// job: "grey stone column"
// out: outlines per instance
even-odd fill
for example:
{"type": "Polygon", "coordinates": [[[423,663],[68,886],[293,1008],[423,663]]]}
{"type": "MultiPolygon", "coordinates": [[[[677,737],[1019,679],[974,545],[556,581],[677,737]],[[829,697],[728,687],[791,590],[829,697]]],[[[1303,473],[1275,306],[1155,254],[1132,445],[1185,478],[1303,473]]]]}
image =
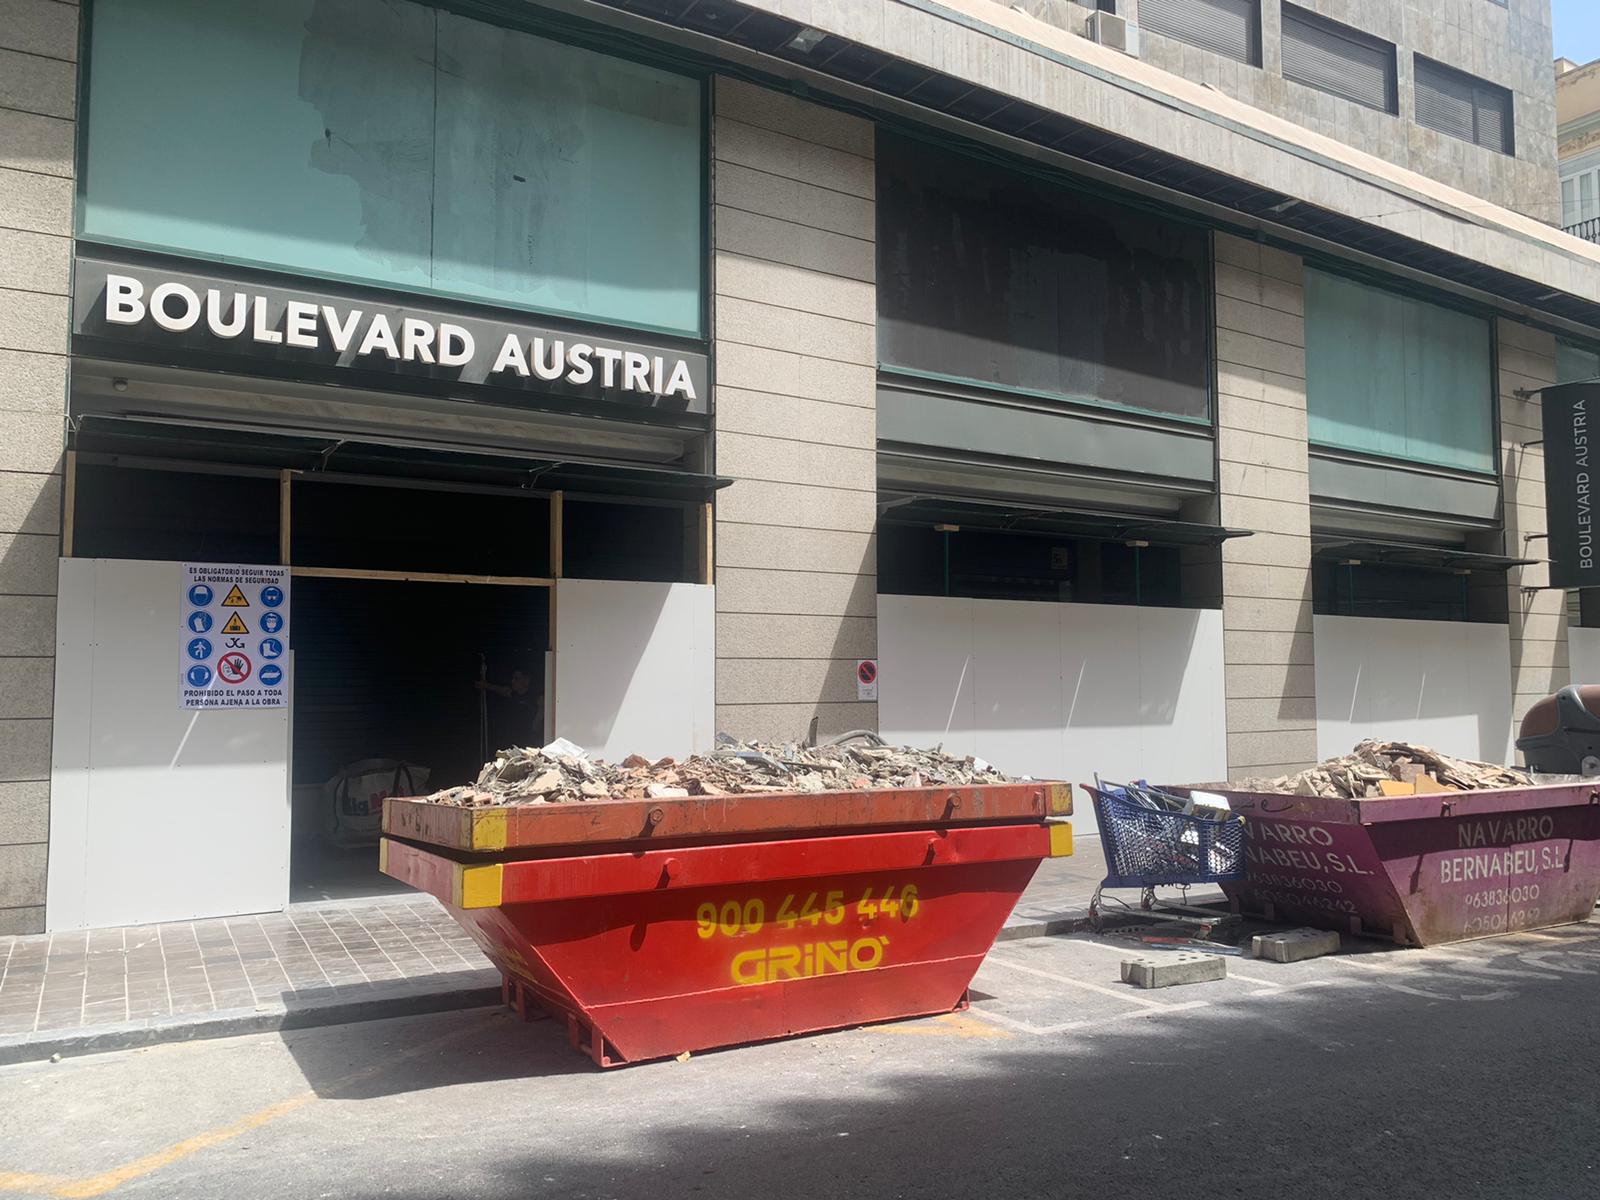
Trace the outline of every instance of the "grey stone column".
{"type": "MultiPolygon", "coordinates": [[[[1498,432],[1502,466],[1504,553],[1517,558],[1544,559],[1549,551],[1543,536],[1547,529],[1544,489],[1544,453],[1542,445],[1530,445],[1542,439],[1542,410],[1539,395],[1517,396],[1518,391],[1532,391],[1556,382],[1555,335],[1503,319],[1496,319],[1500,426],[1498,432]]],[[[1549,566],[1542,564],[1512,570],[1506,577],[1513,701],[1513,733],[1531,704],[1569,683],[1567,593],[1546,588],[1549,566]]]]}
{"type": "Polygon", "coordinates": [[[1317,759],[1305,363],[1303,263],[1297,256],[1220,233],[1215,238],[1220,519],[1223,525],[1254,530],[1253,536],[1227,541],[1221,549],[1229,775],[1233,777],[1284,774],[1317,759]]]}
{"type": "Polygon", "coordinates": [[[68,297],[73,226],[75,113],[79,8],[53,0],[0,0],[0,934],[42,931],[47,848],[57,566],[59,554],[68,340],[68,297]]]}
{"type": "Polygon", "coordinates": [[[717,471],[736,480],[717,499],[715,530],[717,626],[716,714],[719,728],[740,737],[799,739],[815,716],[821,735],[877,725],[876,704],[857,702],[854,660],[876,656],[875,191],[874,128],[869,122],[730,79],[715,80],[713,147],[714,333],[717,471]]]}

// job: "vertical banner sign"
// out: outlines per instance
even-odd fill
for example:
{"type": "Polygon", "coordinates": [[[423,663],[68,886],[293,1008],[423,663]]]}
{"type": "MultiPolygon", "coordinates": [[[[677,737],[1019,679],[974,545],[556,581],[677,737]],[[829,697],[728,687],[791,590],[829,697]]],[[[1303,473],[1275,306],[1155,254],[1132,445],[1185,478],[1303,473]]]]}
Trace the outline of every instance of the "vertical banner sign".
{"type": "Polygon", "coordinates": [[[1542,421],[1550,586],[1561,588],[1600,586],[1600,561],[1596,555],[1595,488],[1593,421],[1600,417],[1600,381],[1556,385],[1542,390],[1542,421]]]}
{"type": "Polygon", "coordinates": [[[287,702],[287,654],[290,643],[290,580],[288,567],[208,564],[185,564],[179,601],[179,706],[187,709],[284,707],[287,702]]]}

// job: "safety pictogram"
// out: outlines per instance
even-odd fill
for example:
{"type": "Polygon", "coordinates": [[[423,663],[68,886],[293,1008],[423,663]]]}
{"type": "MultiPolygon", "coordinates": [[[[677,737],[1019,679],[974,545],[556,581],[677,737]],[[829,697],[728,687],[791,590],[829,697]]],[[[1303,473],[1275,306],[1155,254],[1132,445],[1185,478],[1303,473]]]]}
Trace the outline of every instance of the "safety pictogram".
{"type": "Polygon", "coordinates": [[[250,659],[242,653],[230,652],[221,656],[217,664],[218,678],[225,684],[234,685],[243,684],[249,677],[253,668],[250,659]]]}
{"type": "Polygon", "coordinates": [[[185,709],[239,709],[282,708],[288,706],[288,660],[291,643],[291,576],[289,568],[281,565],[185,563],[179,592],[177,617],[179,672],[178,703],[185,709]]]}

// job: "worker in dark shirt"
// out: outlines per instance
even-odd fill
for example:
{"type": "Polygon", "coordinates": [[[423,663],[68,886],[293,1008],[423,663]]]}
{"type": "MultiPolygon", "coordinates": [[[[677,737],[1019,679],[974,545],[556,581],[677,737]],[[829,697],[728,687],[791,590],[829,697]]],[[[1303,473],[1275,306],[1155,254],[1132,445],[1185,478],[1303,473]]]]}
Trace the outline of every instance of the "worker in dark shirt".
{"type": "Polygon", "coordinates": [[[513,667],[508,684],[499,684],[480,679],[474,683],[477,688],[487,693],[490,701],[489,725],[491,736],[490,752],[511,747],[536,747],[545,744],[542,688],[535,691],[533,674],[525,664],[519,663],[513,667]]]}

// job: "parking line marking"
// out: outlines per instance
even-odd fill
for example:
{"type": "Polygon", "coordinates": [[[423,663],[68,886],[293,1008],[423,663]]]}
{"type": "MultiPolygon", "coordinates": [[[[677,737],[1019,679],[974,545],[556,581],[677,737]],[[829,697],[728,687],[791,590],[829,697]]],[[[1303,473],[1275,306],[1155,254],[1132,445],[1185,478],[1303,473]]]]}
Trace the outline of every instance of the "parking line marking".
{"type": "Polygon", "coordinates": [[[51,1194],[71,1200],[101,1196],[128,1182],[142,1177],[198,1152],[232,1139],[306,1106],[317,1099],[316,1091],[307,1091],[251,1114],[233,1123],[185,1139],[156,1152],[96,1176],[60,1184],[50,1189],[51,1194]]]}
{"type": "Polygon", "coordinates": [[[1134,994],[1129,994],[1132,990],[1125,987],[1121,990],[1060,975],[999,958],[991,953],[986,962],[991,962],[1008,968],[1072,986],[1092,991],[1121,1000],[1148,1007],[1165,1009],[1169,1006],[1161,1002],[1134,994]]]}
{"type": "Polygon", "coordinates": [[[322,1093],[312,1089],[292,1096],[230,1123],[181,1140],[155,1152],[93,1176],[76,1179],[21,1173],[0,1173],[0,1191],[31,1191],[71,1200],[84,1200],[106,1194],[127,1183],[151,1174],[171,1164],[263,1126],[312,1104],[324,1094],[336,1097],[339,1091],[428,1051],[437,1050],[475,1031],[471,1025],[350,1073],[325,1086],[322,1093]]]}
{"type": "Polygon", "coordinates": [[[65,1180],[61,1177],[19,1172],[0,1172],[0,1191],[48,1192],[61,1185],[65,1180]]]}
{"type": "Polygon", "coordinates": [[[861,1031],[896,1035],[953,1037],[962,1038],[1011,1038],[1012,1034],[966,1015],[952,1013],[922,1021],[875,1025],[861,1027],[861,1031]]]}
{"type": "Polygon", "coordinates": [[[1040,1026],[1000,1013],[975,1008],[971,1011],[986,1021],[993,1021],[1019,1031],[1037,1036],[1046,1036],[1065,1032],[1095,1028],[1128,1020],[1152,1018],[1166,1014],[1177,1013],[1212,1006],[1210,1001],[1194,1001],[1149,1008],[1136,1009],[1104,1017],[1064,1022],[1046,1026],[1040,1026]]]}

